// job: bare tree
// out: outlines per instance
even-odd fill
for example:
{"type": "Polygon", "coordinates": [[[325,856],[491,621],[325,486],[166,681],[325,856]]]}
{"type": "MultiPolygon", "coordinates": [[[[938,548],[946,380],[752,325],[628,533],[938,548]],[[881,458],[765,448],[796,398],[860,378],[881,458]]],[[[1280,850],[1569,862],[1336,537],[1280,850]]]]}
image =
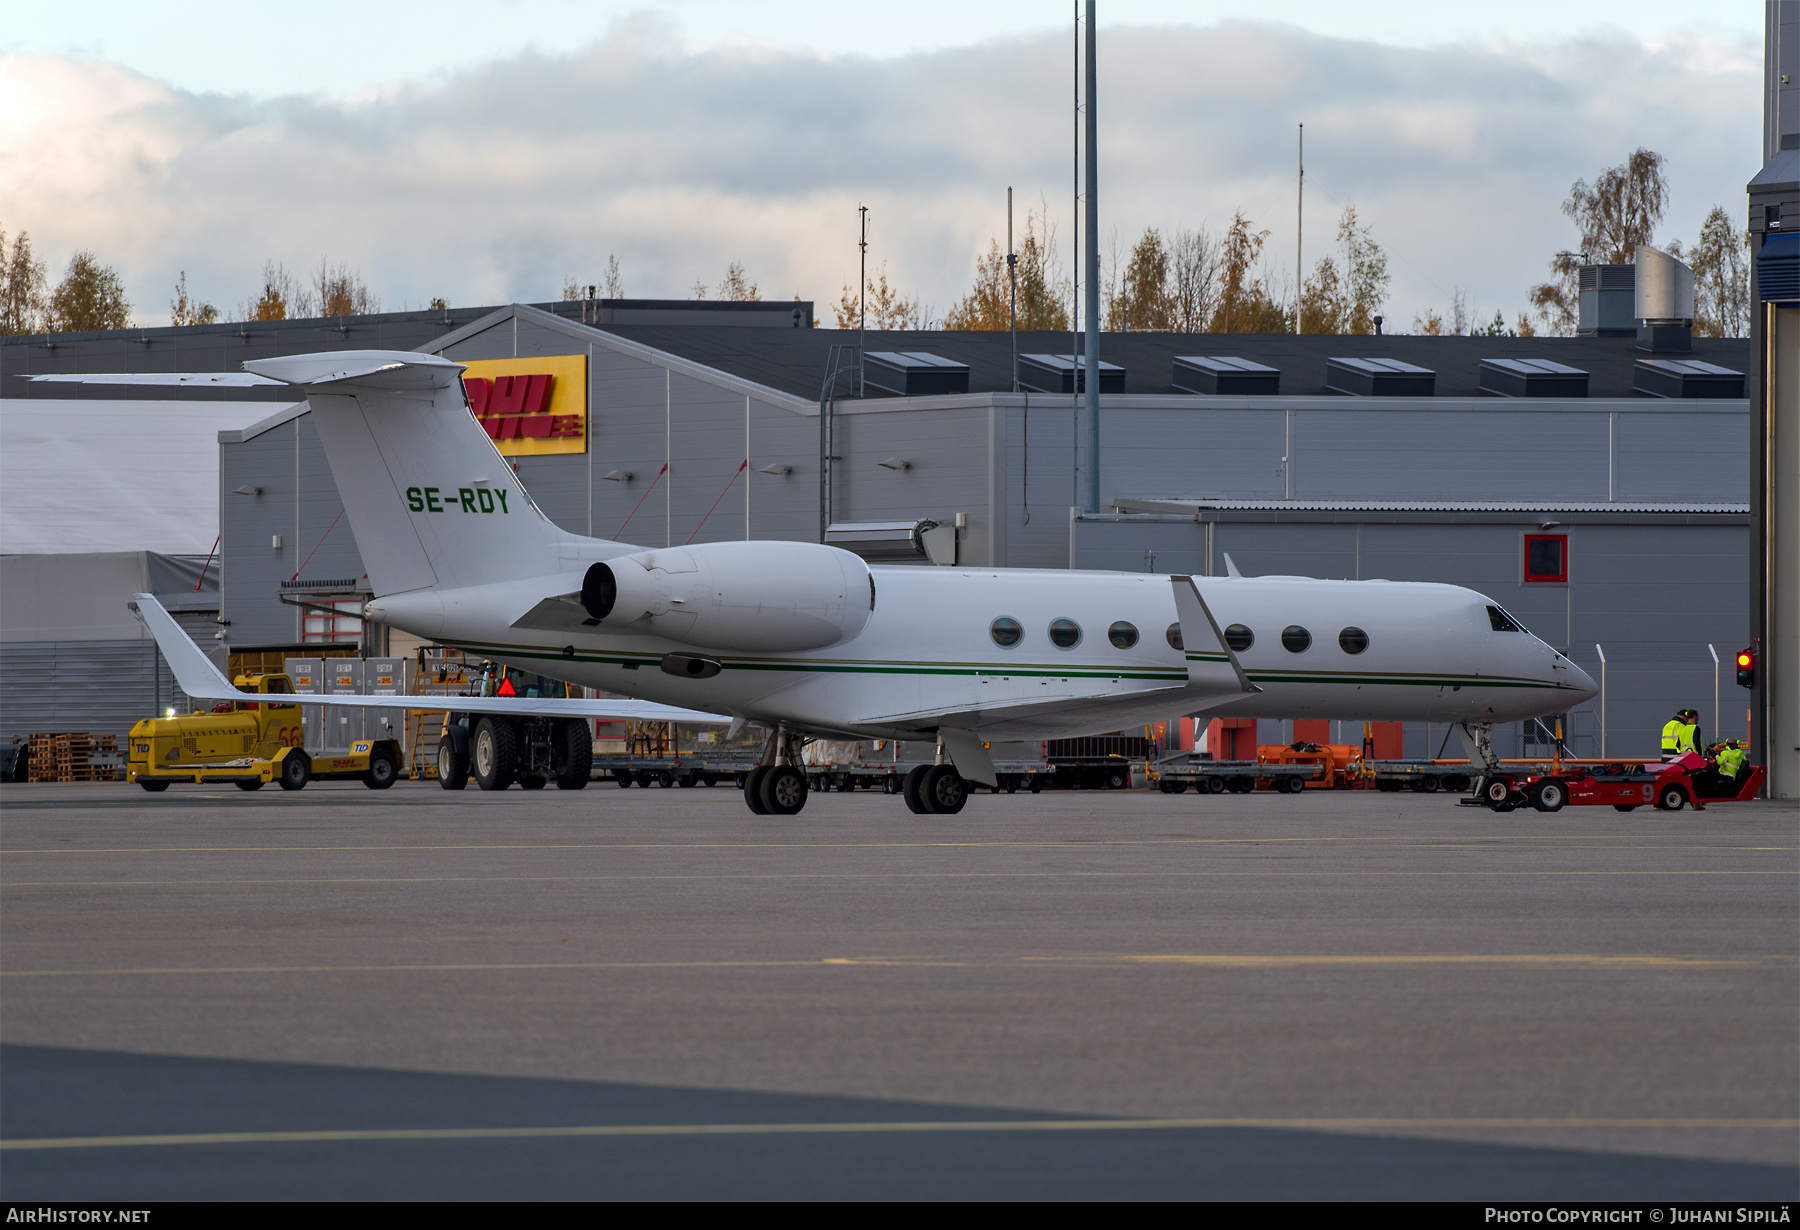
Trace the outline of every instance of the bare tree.
{"type": "Polygon", "coordinates": [[[50,294],[48,302],[49,328],[56,332],[123,329],[130,326],[130,303],[126,300],[121,278],[115,269],[100,264],[97,257],[89,250],[81,250],[74,254],[62,280],[50,294]]]}
{"type": "Polygon", "coordinates": [[[1579,298],[1578,273],[1581,263],[1616,264],[1632,263],[1638,245],[1651,243],[1667,203],[1668,187],[1662,155],[1640,147],[1618,166],[1603,169],[1591,188],[1585,180],[1577,180],[1561,208],[1580,231],[1579,250],[1558,252],[1548,265],[1557,280],[1532,286],[1528,297],[1551,333],[1572,334],[1577,326],[1579,298]]]}
{"type": "Polygon", "coordinates": [[[622,278],[619,264],[616,255],[609,254],[602,289],[604,298],[617,299],[624,298],[622,278]]]}
{"type": "Polygon", "coordinates": [[[191,299],[187,285],[184,269],[180,274],[175,289],[175,297],[171,303],[171,323],[177,327],[213,323],[219,319],[220,313],[214,305],[191,299]]]}
{"type": "Polygon", "coordinates": [[[20,335],[43,331],[47,309],[46,265],[34,259],[31,242],[27,232],[22,231],[16,236],[10,251],[6,248],[4,231],[0,229],[0,335],[20,335]]]}
{"type": "Polygon", "coordinates": [[[1168,312],[1170,330],[1181,333],[1204,332],[1214,310],[1218,296],[1220,267],[1219,244],[1202,227],[1196,230],[1179,229],[1170,233],[1167,243],[1169,257],[1168,312]]]}

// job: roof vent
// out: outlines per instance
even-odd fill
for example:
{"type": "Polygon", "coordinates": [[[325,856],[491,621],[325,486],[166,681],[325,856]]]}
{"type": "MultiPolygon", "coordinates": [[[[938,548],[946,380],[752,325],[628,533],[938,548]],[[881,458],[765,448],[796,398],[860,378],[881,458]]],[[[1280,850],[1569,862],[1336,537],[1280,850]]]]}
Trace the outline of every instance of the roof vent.
{"type": "Polygon", "coordinates": [[[1174,359],[1172,381],[1173,387],[1186,392],[1213,395],[1275,395],[1279,393],[1280,370],[1237,357],[1228,356],[1179,356],[1174,359]]]}
{"type": "Polygon", "coordinates": [[[970,370],[968,366],[927,352],[877,352],[867,353],[864,368],[864,380],[868,385],[904,396],[968,393],[970,385],[970,370]]]}
{"type": "Polygon", "coordinates": [[[1479,388],[1481,392],[1497,396],[1516,398],[1585,398],[1588,394],[1588,372],[1548,360],[1536,359],[1483,359],[1480,364],[1479,388]]]}
{"type": "Polygon", "coordinates": [[[1634,366],[1634,391],[1652,396],[1675,399],[1740,399],[1745,397],[1745,379],[1743,374],[1720,366],[1696,360],[1666,359],[1638,359],[1634,366]]]}
{"type": "Polygon", "coordinates": [[[1655,353],[1685,353],[1691,350],[1691,332],[1694,314],[1694,281],[1691,269],[1677,258],[1648,245],[1638,245],[1635,253],[1637,272],[1634,296],[1634,317],[1637,321],[1637,348],[1655,353]]]}
{"type": "Polygon", "coordinates": [[[1635,334],[1637,321],[1634,311],[1634,294],[1637,272],[1636,266],[1628,264],[1598,265],[1581,265],[1578,270],[1578,336],[1629,336],[1635,334]]]}
{"type": "MultiPolygon", "coordinates": [[[[1019,358],[1019,382],[1025,388],[1037,391],[1057,393],[1085,393],[1085,360],[1083,355],[1049,354],[1022,354],[1019,358]]],[[[1099,365],[1099,392],[1106,394],[1123,393],[1126,372],[1124,368],[1102,361],[1099,365]]]]}
{"type": "Polygon", "coordinates": [[[1433,396],[1435,384],[1435,373],[1431,370],[1393,359],[1336,357],[1328,360],[1327,388],[1338,392],[1361,396],[1433,396]]]}

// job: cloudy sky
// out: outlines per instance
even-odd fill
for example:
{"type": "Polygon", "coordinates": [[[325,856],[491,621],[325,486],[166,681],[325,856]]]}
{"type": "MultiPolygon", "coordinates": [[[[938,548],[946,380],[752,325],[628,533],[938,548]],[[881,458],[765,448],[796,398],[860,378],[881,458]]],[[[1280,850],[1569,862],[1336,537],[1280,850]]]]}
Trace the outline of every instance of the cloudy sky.
{"type": "MultiPolygon", "coordinates": [[[[207,3],[167,0],[157,5],[61,2],[7,15],[0,48],[0,228],[28,231],[54,275],[83,246],[122,270],[140,324],[165,324],[175,276],[229,312],[254,294],[264,260],[301,268],[327,257],[358,267],[387,308],[552,299],[565,278],[599,282],[608,254],[617,254],[629,296],[678,296],[740,259],[767,296],[814,298],[822,314],[856,273],[856,206],[871,207],[871,260],[940,315],[968,287],[976,254],[1004,229],[1005,188],[1048,212],[1067,260],[1071,230],[1071,54],[1068,4],[915,0],[903,6],[697,0],[654,3],[207,3]]],[[[1661,237],[1691,240],[1713,203],[1741,214],[1743,184],[1758,166],[1762,6],[1513,0],[1505,5],[1100,1],[1101,246],[1126,245],[1147,226],[1221,228],[1239,208],[1268,230],[1271,271],[1293,277],[1295,125],[1307,125],[1307,262],[1321,253],[1340,208],[1352,202],[1391,256],[1390,318],[1401,324],[1460,289],[1483,315],[1516,313],[1550,255],[1576,238],[1557,208],[1571,184],[1645,145],[1667,156],[1673,201],[1661,237]]]]}

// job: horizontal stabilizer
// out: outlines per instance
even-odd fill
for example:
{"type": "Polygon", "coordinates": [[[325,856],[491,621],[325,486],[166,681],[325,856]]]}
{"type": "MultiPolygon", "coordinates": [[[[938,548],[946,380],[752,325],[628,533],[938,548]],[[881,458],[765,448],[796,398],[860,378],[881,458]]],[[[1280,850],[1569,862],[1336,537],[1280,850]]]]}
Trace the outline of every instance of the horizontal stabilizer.
{"type": "Polygon", "coordinates": [[[35,382],[54,382],[83,384],[210,388],[276,386],[286,382],[248,372],[229,373],[134,373],[112,374],[51,374],[28,377],[35,382]]]}
{"type": "MultiPolygon", "coordinates": [[[[448,709],[458,712],[573,718],[598,718],[716,724],[728,724],[731,717],[643,701],[619,699],[569,699],[512,697],[342,696],[282,694],[275,703],[437,711],[448,709]]],[[[196,700],[271,703],[271,695],[239,691],[199,649],[152,594],[136,594],[131,605],[147,624],[182,691],[196,700]]]]}

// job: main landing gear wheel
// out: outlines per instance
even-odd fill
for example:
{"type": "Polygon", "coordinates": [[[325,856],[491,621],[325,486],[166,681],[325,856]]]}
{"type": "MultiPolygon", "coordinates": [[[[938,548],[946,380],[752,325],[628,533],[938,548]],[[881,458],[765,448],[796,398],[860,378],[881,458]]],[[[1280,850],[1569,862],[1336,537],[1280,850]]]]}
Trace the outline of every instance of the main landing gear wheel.
{"type": "Polygon", "coordinates": [[[766,815],[770,813],[762,800],[761,785],[773,766],[758,766],[750,772],[745,782],[744,791],[746,802],[752,812],[758,815],[766,815]]]}
{"type": "Polygon", "coordinates": [[[439,784],[444,790],[461,790],[465,788],[469,778],[470,770],[469,758],[466,753],[458,754],[452,737],[446,736],[440,740],[437,755],[437,768],[439,784]]]}
{"type": "Polygon", "coordinates": [[[1560,779],[1546,778],[1534,783],[1530,793],[1530,800],[1533,807],[1540,812],[1557,812],[1567,803],[1568,794],[1567,787],[1560,779]]]}
{"type": "Polygon", "coordinates": [[[932,767],[928,765],[919,765],[909,772],[904,779],[901,791],[907,807],[913,814],[931,814],[923,798],[922,790],[924,779],[932,767]]]}
{"type": "Polygon", "coordinates": [[[919,789],[921,800],[930,814],[947,815],[959,813],[967,801],[969,790],[968,784],[951,764],[929,766],[919,789]]]}
{"type": "Polygon", "coordinates": [[[805,776],[797,769],[789,765],[771,767],[761,781],[759,792],[766,814],[779,815],[794,815],[801,811],[805,805],[808,794],[808,786],[805,776]]]}

